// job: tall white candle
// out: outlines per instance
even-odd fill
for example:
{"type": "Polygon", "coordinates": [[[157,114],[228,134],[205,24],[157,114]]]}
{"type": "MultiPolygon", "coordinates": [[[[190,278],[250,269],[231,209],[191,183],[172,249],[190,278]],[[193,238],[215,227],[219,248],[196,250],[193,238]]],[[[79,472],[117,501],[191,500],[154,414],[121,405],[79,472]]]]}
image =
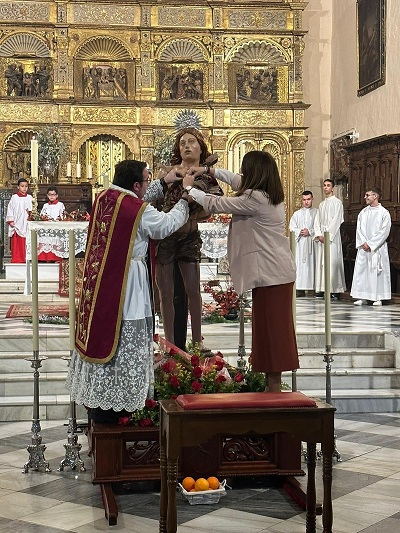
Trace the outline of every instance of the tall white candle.
{"type": "Polygon", "coordinates": [[[228,171],[229,169],[232,173],[233,171],[233,151],[231,150],[229,150],[228,155],[228,171]]]}
{"type": "MultiPolygon", "coordinates": [[[[296,302],[296,283],[294,283],[293,288],[292,307],[293,321],[295,329],[296,329],[296,319],[297,315],[296,302]]],[[[291,231],[290,234],[290,247],[294,260],[296,259],[296,239],[295,232],[291,231]]]]}
{"type": "Polygon", "coordinates": [[[330,299],[331,291],[330,261],[330,232],[324,232],[324,271],[325,281],[324,285],[325,289],[325,343],[327,347],[331,347],[331,297],[330,299]]]}
{"type": "Polygon", "coordinates": [[[104,189],[108,188],[109,186],[109,184],[108,171],[104,174],[103,181],[103,185],[104,189]]]}
{"type": "Polygon", "coordinates": [[[70,351],[73,352],[75,345],[75,317],[76,313],[75,300],[75,286],[76,280],[75,257],[75,235],[73,230],[69,230],[69,329],[70,351]]]}
{"type": "Polygon", "coordinates": [[[234,153],[233,172],[238,173],[240,172],[240,160],[239,145],[235,145],[234,152],[234,153]]]}
{"type": "Polygon", "coordinates": [[[77,178],[81,178],[81,165],[78,161],[76,165],[76,176],[77,178]]]}
{"type": "Polygon", "coordinates": [[[89,163],[87,166],[87,179],[88,181],[92,180],[92,165],[89,163]]]}
{"type": "Polygon", "coordinates": [[[33,350],[34,352],[39,350],[39,316],[38,293],[38,265],[37,242],[37,234],[35,230],[31,230],[31,252],[32,274],[32,319],[33,341],[33,350]]]}
{"type": "Polygon", "coordinates": [[[71,177],[72,175],[72,166],[70,161],[68,161],[67,164],[67,177],[71,177]]]}
{"type": "Polygon", "coordinates": [[[34,178],[38,178],[38,142],[34,137],[31,141],[31,177],[34,178]]]}

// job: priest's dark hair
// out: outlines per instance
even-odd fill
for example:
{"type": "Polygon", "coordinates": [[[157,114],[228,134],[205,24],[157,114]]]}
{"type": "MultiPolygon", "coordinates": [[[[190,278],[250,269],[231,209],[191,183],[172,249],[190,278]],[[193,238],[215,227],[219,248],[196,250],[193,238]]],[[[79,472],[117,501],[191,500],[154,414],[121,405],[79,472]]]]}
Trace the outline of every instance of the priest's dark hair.
{"type": "Polygon", "coordinates": [[[261,151],[250,151],[244,155],[241,168],[242,172],[242,182],[235,196],[242,196],[247,190],[251,189],[250,196],[253,190],[258,190],[262,191],[264,195],[268,197],[270,204],[277,205],[284,201],[284,193],[278,169],[275,160],[272,155],[267,152],[261,151]]]}
{"type": "Polygon", "coordinates": [[[134,182],[142,183],[143,179],[143,170],[147,167],[147,163],[134,160],[124,160],[116,164],[114,176],[113,180],[113,184],[117,186],[128,190],[132,190],[134,182]]]}
{"type": "Polygon", "coordinates": [[[305,190],[302,192],[302,196],[308,196],[310,195],[313,199],[313,195],[312,191],[308,190],[305,190]]]}
{"type": "Polygon", "coordinates": [[[381,198],[382,194],[382,192],[380,188],[376,186],[374,186],[369,189],[370,191],[378,196],[378,201],[381,198]]]}

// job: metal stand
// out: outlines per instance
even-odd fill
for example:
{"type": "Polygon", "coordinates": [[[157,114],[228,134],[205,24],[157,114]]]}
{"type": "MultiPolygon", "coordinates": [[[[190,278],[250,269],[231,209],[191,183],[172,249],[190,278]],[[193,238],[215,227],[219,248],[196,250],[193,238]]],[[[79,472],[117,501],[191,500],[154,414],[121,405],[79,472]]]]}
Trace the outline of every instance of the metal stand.
{"type": "Polygon", "coordinates": [[[245,294],[241,294],[239,298],[239,337],[238,354],[237,369],[244,369],[246,366],[246,362],[245,358],[246,356],[246,352],[244,338],[244,308],[246,299],[244,295],[245,294]]]}
{"type": "Polygon", "coordinates": [[[28,473],[29,469],[37,470],[41,467],[44,467],[46,472],[51,472],[49,464],[45,459],[44,454],[46,447],[42,442],[42,438],[40,434],[41,430],[39,415],[39,369],[41,366],[42,361],[47,359],[47,357],[39,357],[39,351],[34,350],[33,353],[33,357],[25,359],[31,362],[31,365],[34,370],[34,394],[33,415],[31,432],[32,430],[32,444],[28,445],[27,449],[29,453],[29,460],[24,464],[23,473],[28,473]]]}
{"type": "MultiPolygon", "coordinates": [[[[333,361],[333,355],[337,355],[337,352],[331,352],[331,345],[326,345],[326,351],[319,354],[324,356],[324,361],[326,364],[326,400],[325,398],[326,403],[331,404],[332,402],[331,374],[331,364],[333,361]]],[[[335,457],[338,462],[342,462],[341,456],[336,446],[336,441],[337,437],[334,433],[334,446],[333,457],[335,457]]],[[[320,458],[323,456],[322,450],[317,452],[317,457],[320,458]]],[[[327,296],[330,297],[330,295],[327,296]]]]}
{"type": "MultiPolygon", "coordinates": [[[[70,415],[67,433],[68,435],[67,440],[67,444],[64,444],[65,452],[65,457],[61,460],[58,471],[63,471],[65,466],[75,469],[78,467],[80,472],[85,472],[86,470],[84,463],[80,456],[80,451],[82,446],[78,441],[77,429],[76,412],[76,403],[70,398],[70,415]]],[[[71,360],[71,356],[65,356],[61,358],[68,361],[68,367],[71,360]]]]}

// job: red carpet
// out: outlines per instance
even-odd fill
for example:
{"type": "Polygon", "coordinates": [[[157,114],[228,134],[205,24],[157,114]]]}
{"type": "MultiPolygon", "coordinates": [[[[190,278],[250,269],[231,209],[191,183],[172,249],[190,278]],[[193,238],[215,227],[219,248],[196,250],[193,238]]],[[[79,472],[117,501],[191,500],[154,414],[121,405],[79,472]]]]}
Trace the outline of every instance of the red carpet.
{"type": "MultiPolygon", "coordinates": [[[[69,316],[69,305],[67,304],[39,305],[39,315],[60,316],[69,316]]],[[[16,305],[11,305],[9,309],[6,314],[6,318],[24,318],[32,316],[32,306],[29,304],[14,304],[16,305]]]]}

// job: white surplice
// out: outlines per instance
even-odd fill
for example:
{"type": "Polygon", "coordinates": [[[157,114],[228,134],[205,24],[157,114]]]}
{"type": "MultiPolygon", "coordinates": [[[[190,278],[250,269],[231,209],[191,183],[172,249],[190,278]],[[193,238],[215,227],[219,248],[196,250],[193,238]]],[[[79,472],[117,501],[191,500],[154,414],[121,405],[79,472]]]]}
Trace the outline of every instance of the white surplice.
{"type": "Polygon", "coordinates": [[[391,226],[391,218],[389,213],[380,203],[376,206],[367,206],[359,213],[357,221],[356,242],[357,254],[354,271],[351,292],[351,296],[357,299],[362,299],[375,301],[391,299],[391,291],[390,264],[387,245],[386,241],[389,235],[391,226]],[[372,251],[366,252],[361,246],[366,242],[372,251]]]}
{"type": "Polygon", "coordinates": [[[307,208],[303,207],[294,213],[291,218],[289,225],[289,229],[295,233],[296,247],[295,255],[296,261],[296,288],[299,290],[314,290],[315,282],[315,252],[314,229],[314,223],[317,209],[313,208],[307,208]],[[303,237],[300,233],[302,229],[308,229],[309,235],[303,237]]]}
{"type": "Polygon", "coordinates": [[[52,220],[62,219],[65,209],[65,207],[63,203],[59,201],[56,202],[58,203],[45,203],[42,208],[40,214],[52,220]]]}
{"type": "MultiPolygon", "coordinates": [[[[126,410],[130,412],[144,407],[146,398],[152,395],[154,382],[153,363],[153,322],[148,269],[145,261],[150,239],[162,239],[179,229],[188,220],[188,203],[181,199],[169,213],[160,212],[150,205],[146,206],[140,221],[135,241],[125,290],[121,330],[117,349],[112,359],[107,363],[92,363],[83,361],[75,349],[73,352],[66,384],[74,401],[87,407],[118,411],[126,410]]],[[[157,179],[150,184],[145,197],[145,201],[153,201],[162,195],[162,187],[157,179]]],[[[110,187],[135,196],[133,192],[111,185],[110,187]]]]}
{"type": "Polygon", "coordinates": [[[324,244],[316,240],[320,236],[324,236],[324,232],[329,232],[330,236],[330,272],[331,284],[330,293],[341,293],[346,291],[343,260],[342,245],[340,231],[340,227],[343,221],[343,203],[335,196],[333,195],[324,199],[318,207],[318,211],[315,218],[314,228],[316,243],[316,257],[315,292],[325,292],[324,261],[324,244]]]}
{"type": "Polygon", "coordinates": [[[15,233],[21,237],[26,237],[28,217],[28,211],[32,212],[32,202],[33,198],[29,193],[25,196],[20,196],[17,194],[13,194],[7,206],[6,222],[14,221],[14,226],[8,225],[8,234],[10,239],[15,233]]]}

